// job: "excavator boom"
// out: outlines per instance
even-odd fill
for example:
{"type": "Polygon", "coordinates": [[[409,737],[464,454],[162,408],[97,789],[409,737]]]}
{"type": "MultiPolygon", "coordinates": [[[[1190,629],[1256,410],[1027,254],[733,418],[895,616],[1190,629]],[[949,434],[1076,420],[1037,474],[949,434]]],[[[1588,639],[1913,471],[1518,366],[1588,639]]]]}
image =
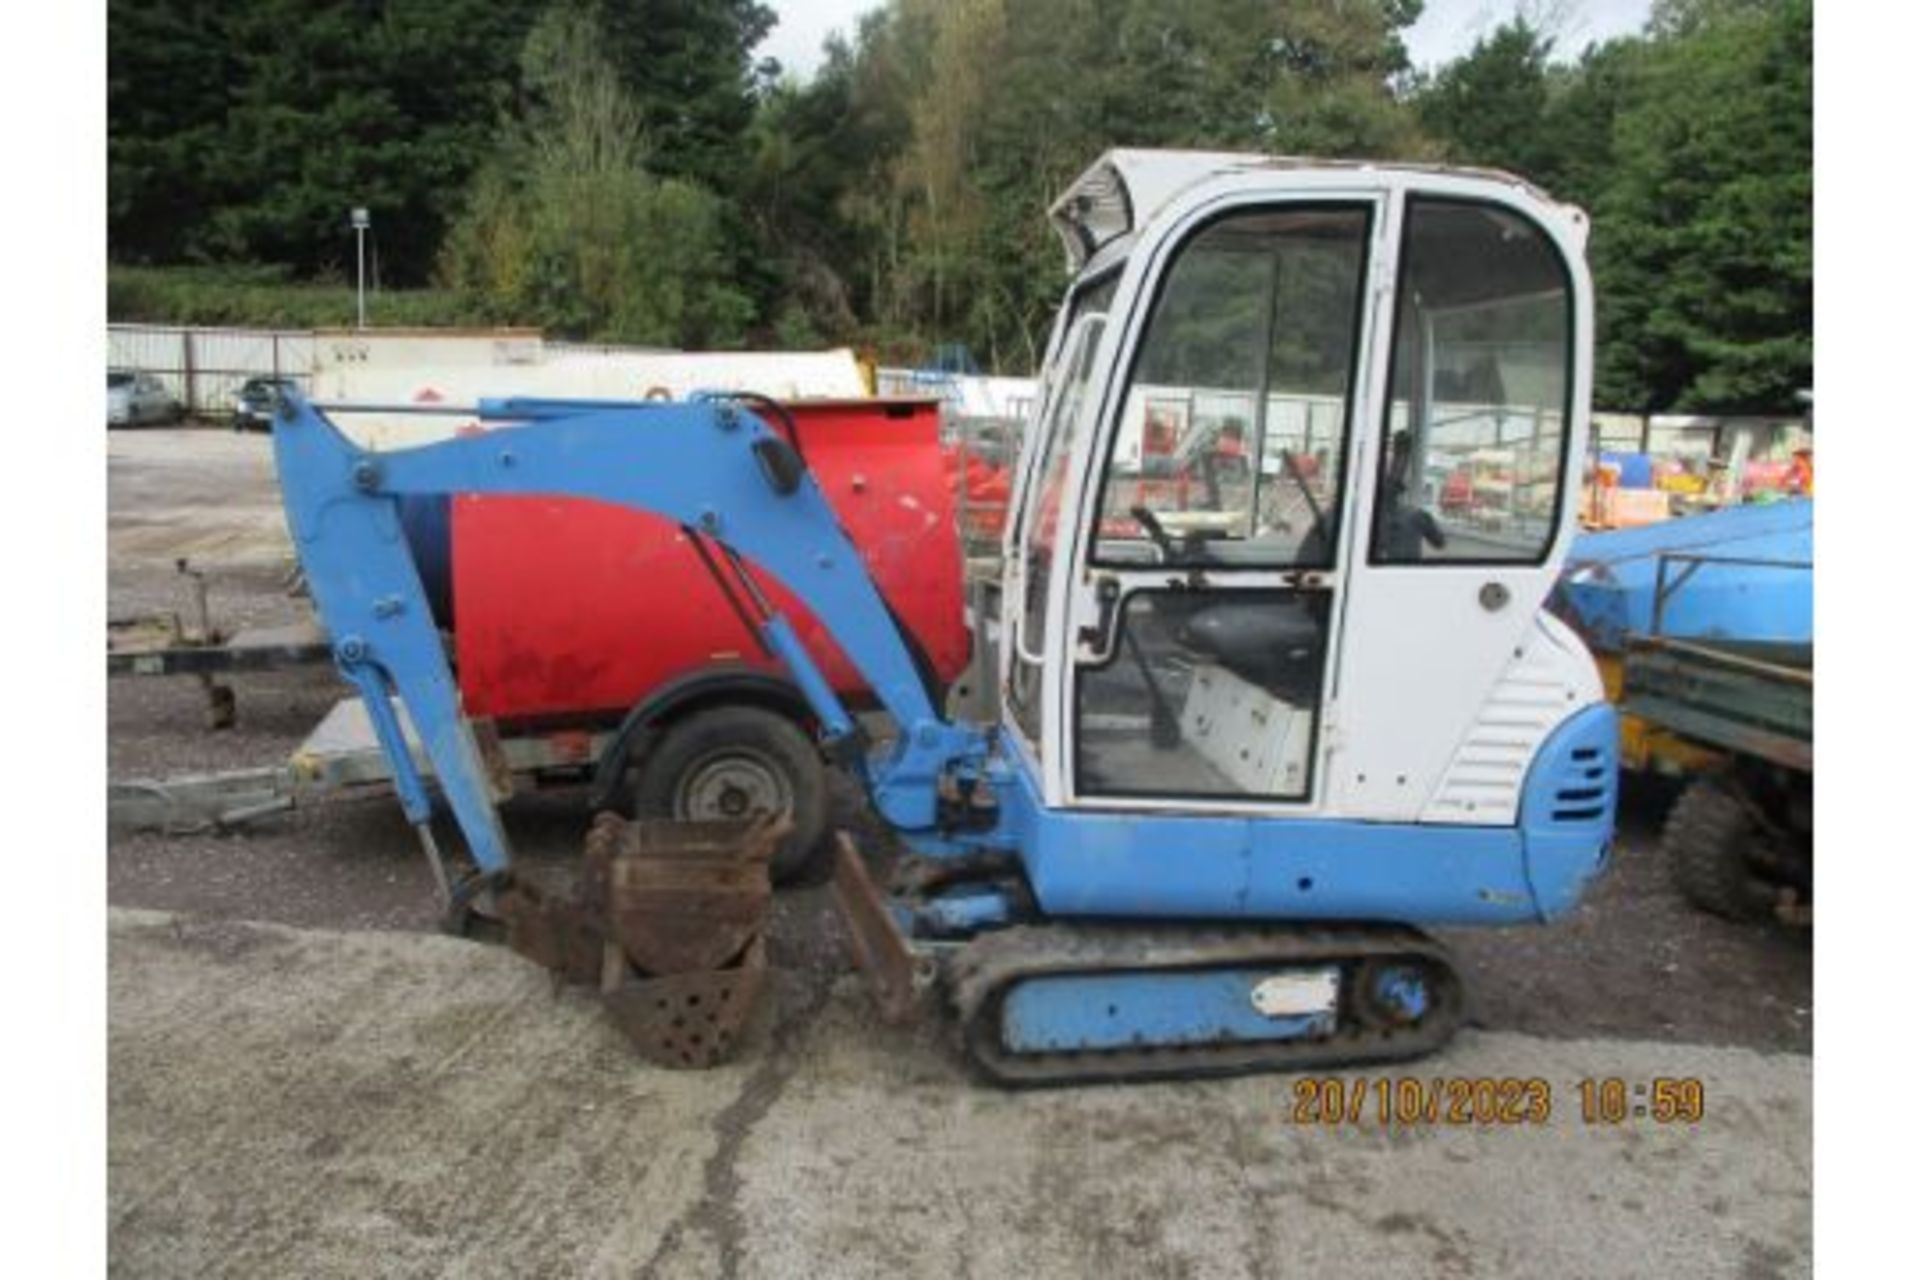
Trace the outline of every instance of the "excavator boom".
{"type": "Polygon", "coordinates": [[[275,450],[289,527],[320,612],[328,623],[340,672],[360,691],[395,772],[396,785],[410,821],[425,834],[430,802],[402,736],[392,697],[404,704],[480,872],[496,875],[512,863],[477,743],[460,709],[458,691],[400,524],[399,498],[432,494],[548,496],[614,503],[674,520],[743,607],[752,608],[762,639],[782,658],[830,742],[858,743],[855,723],[785,618],[770,608],[742,572],[742,558],[782,580],[822,618],[898,727],[892,746],[871,761],[845,752],[867,775],[874,799],[890,822],[908,831],[933,828],[935,780],[952,759],[985,753],[984,735],[946,722],[936,707],[899,627],[796,448],[752,412],[719,398],[680,403],[541,400],[487,401],[477,411],[496,428],[405,451],[373,452],[354,445],[315,405],[288,393],[275,416],[275,450]]]}

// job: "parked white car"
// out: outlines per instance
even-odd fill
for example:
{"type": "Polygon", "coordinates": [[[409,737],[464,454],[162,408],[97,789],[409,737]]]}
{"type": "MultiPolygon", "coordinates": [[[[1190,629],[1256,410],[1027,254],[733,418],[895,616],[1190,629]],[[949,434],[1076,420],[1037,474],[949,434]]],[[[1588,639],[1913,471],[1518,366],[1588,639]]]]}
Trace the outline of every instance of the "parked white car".
{"type": "Polygon", "coordinates": [[[183,408],[156,375],[144,372],[111,372],[107,373],[107,425],[111,427],[177,422],[183,417],[183,408]]]}

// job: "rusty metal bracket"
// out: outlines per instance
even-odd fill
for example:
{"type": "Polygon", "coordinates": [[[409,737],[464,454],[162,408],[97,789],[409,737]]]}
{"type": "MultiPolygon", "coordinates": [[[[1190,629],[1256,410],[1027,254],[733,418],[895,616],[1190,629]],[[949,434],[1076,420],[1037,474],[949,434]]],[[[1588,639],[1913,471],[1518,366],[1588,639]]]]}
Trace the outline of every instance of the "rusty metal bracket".
{"type": "Polygon", "coordinates": [[[918,961],[892,917],[850,837],[844,831],[836,832],[835,870],[832,883],[835,902],[851,936],[857,964],[867,974],[884,1022],[897,1025],[911,1018],[921,989],[931,980],[930,966],[918,961]]]}

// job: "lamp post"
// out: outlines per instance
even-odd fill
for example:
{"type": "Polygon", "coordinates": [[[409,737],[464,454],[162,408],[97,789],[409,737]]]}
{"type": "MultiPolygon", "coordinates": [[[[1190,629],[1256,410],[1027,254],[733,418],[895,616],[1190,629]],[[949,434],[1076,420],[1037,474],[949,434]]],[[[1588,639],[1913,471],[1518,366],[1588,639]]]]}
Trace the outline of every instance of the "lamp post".
{"type": "Polygon", "coordinates": [[[351,210],[351,223],[356,235],[357,277],[357,328],[366,328],[366,308],[365,279],[366,275],[365,236],[370,223],[369,210],[364,207],[356,207],[351,210]]]}

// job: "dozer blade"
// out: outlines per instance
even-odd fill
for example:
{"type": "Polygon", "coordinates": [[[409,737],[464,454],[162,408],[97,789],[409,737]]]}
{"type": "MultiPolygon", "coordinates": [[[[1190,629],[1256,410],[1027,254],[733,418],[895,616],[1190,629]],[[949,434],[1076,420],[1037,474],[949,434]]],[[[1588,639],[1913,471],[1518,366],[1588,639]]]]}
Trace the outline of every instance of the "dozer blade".
{"type": "Polygon", "coordinates": [[[500,904],[511,948],[570,982],[597,985],[611,1016],[647,1060],[670,1067],[706,1067],[723,1060],[736,1045],[765,979],[765,952],[762,937],[771,903],[768,865],[773,850],[792,827],[789,818],[761,818],[749,823],[632,821],[604,812],[593,821],[577,886],[571,898],[557,897],[521,879],[501,891],[500,904]]]}
{"type": "Polygon", "coordinates": [[[866,868],[856,847],[845,832],[837,832],[833,891],[837,907],[850,935],[857,965],[866,974],[884,1022],[897,1025],[912,1017],[920,991],[930,982],[930,970],[917,961],[866,868]]]}

